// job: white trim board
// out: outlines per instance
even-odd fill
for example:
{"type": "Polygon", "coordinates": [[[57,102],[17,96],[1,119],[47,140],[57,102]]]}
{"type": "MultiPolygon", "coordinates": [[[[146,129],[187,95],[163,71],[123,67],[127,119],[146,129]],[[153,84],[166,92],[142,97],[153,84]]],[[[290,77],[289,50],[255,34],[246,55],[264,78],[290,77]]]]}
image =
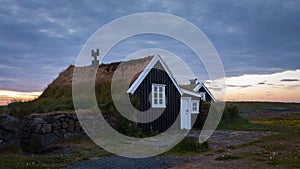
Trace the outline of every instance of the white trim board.
{"type": "Polygon", "coordinates": [[[192,95],[193,96],[201,98],[201,95],[200,94],[189,90],[183,89],[181,89],[184,94],[192,95]]]}
{"type": "Polygon", "coordinates": [[[127,91],[127,93],[133,94],[151,70],[158,61],[160,62],[166,72],[179,92],[182,97],[183,93],[182,90],[179,86],[173,77],[167,66],[163,61],[161,57],[158,55],[154,56],[150,62],[139,76],[130,87],[127,91]]]}

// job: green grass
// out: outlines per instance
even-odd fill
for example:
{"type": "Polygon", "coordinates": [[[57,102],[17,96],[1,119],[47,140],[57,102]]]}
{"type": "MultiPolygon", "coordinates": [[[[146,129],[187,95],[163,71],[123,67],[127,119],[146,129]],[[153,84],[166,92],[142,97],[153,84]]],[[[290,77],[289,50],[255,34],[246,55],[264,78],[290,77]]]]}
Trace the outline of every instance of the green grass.
{"type": "Polygon", "coordinates": [[[293,136],[285,134],[285,139],[280,138],[277,136],[270,136],[269,139],[263,139],[266,140],[260,143],[265,145],[261,147],[263,149],[256,152],[250,152],[240,153],[239,155],[243,157],[245,159],[249,158],[259,162],[263,162],[271,166],[279,166],[283,168],[300,168],[300,151],[293,150],[289,150],[289,149],[291,145],[283,144],[285,145],[281,145],[277,144],[278,138],[283,140],[281,141],[284,141],[288,139],[291,139],[293,136]]]}
{"type": "Polygon", "coordinates": [[[22,168],[27,169],[33,169],[60,168],[68,166],[82,161],[89,160],[95,157],[109,156],[112,155],[108,153],[102,149],[98,147],[94,147],[92,148],[84,148],[74,151],[70,153],[58,155],[12,155],[14,154],[8,155],[4,155],[0,156],[0,169],[18,169],[22,168]]]}
{"type": "MultiPolygon", "coordinates": [[[[291,119],[275,118],[270,119],[260,120],[252,122],[255,124],[264,125],[264,128],[270,131],[274,132],[278,132],[278,134],[268,136],[256,141],[242,145],[236,146],[237,149],[252,146],[257,146],[261,148],[256,148],[251,152],[248,151],[243,153],[233,154],[233,156],[237,156],[244,160],[251,159],[260,162],[264,163],[271,166],[277,166],[283,168],[300,168],[300,152],[297,146],[300,136],[300,123],[298,119],[291,119]]],[[[225,160],[230,159],[233,157],[220,156],[218,160],[225,160]]],[[[226,150],[223,150],[219,152],[220,154],[226,150]]]]}
{"type": "Polygon", "coordinates": [[[261,124],[257,124],[253,123],[240,115],[238,115],[233,118],[231,118],[223,117],[220,122],[217,128],[217,130],[233,130],[250,131],[267,131],[268,129],[269,128],[265,125],[261,124]]]}
{"type": "Polygon", "coordinates": [[[4,106],[0,106],[0,114],[3,114],[4,112],[4,106]]]}
{"type": "Polygon", "coordinates": [[[300,168],[300,151],[295,142],[299,142],[300,134],[300,121],[299,116],[268,118],[264,118],[259,120],[251,121],[242,116],[238,113],[232,113],[232,110],[236,111],[232,107],[238,105],[239,108],[244,108],[250,110],[261,110],[267,107],[283,107],[290,108],[297,111],[299,108],[299,104],[289,103],[238,103],[234,104],[230,103],[232,104],[227,104],[223,115],[218,128],[219,130],[223,130],[264,131],[276,132],[277,134],[265,137],[259,140],[249,143],[232,147],[230,146],[220,150],[214,152],[217,153],[224,153],[230,148],[232,152],[236,149],[244,148],[252,146],[259,146],[260,149],[255,148],[252,152],[232,153],[218,156],[215,160],[232,160],[239,159],[246,160],[250,159],[270,165],[270,167],[275,166],[286,168],[300,168]],[[231,107],[229,112],[228,106],[232,106],[231,107]]]}
{"type": "MultiPolygon", "coordinates": [[[[220,122],[217,128],[219,130],[232,130],[253,131],[266,131],[281,132],[294,131],[298,131],[295,129],[300,129],[300,119],[296,117],[297,118],[290,119],[286,117],[284,118],[275,118],[258,120],[254,121],[250,121],[243,116],[239,114],[238,104],[227,103],[226,106],[220,122]]],[[[258,102],[260,103],[240,103],[241,105],[245,104],[249,107],[257,107],[262,108],[263,105],[269,105],[271,108],[271,105],[275,106],[277,104],[273,103],[262,103],[258,102]]],[[[294,105],[298,105],[300,104],[290,103],[280,103],[279,105],[283,104],[294,105]]]]}
{"type": "Polygon", "coordinates": [[[267,129],[270,131],[278,132],[283,133],[289,134],[298,133],[299,135],[300,131],[300,119],[294,119],[276,118],[272,118],[274,119],[269,119],[252,121],[253,124],[258,125],[265,126],[263,127],[267,129]]]}
{"type": "Polygon", "coordinates": [[[268,164],[273,165],[278,165],[285,166],[290,168],[291,167],[300,168],[300,152],[294,152],[296,153],[291,153],[287,155],[282,156],[278,154],[276,154],[272,156],[269,157],[269,159],[268,164]],[[273,158],[270,158],[271,157],[273,158]]]}
{"type": "Polygon", "coordinates": [[[35,113],[45,113],[55,111],[59,111],[74,110],[72,98],[70,96],[62,97],[56,97],[55,95],[47,98],[43,98],[36,100],[25,102],[16,102],[10,103],[7,107],[9,111],[10,114],[19,118],[19,119],[23,119],[26,116],[35,113]]]}
{"type": "Polygon", "coordinates": [[[228,102],[228,104],[232,104],[237,105],[240,110],[248,110],[252,111],[259,110],[264,110],[266,108],[282,107],[286,108],[295,109],[299,110],[300,108],[300,104],[298,103],[292,103],[274,102],[228,102]]]}
{"type": "Polygon", "coordinates": [[[237,105],[229,103],[230,104],[226,104],[221,120],[217,128],[217,130],[234,130],[253,131],[261,131],[268,130],[268,129],[265,125],[256,123],[253,123],[244,117],[240,115],[239,109],[237,105]]]}

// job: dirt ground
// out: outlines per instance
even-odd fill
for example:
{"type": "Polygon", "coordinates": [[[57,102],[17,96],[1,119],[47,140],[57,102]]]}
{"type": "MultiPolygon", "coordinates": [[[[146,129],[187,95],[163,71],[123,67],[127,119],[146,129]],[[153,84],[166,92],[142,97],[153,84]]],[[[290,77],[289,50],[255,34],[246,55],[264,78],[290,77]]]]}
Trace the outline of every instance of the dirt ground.
{"type": "MultiPolygon", "coordinates": [[[[171,168],[174,169],[191,169],[195,168],[200,169],[267,169],[277,169],[300,168],[300,138],[299,134],[300,132],[299,127],[300,111],[284,111],[280,112],[276,111],[260,111],[258,110],[251,113],[242,114],[243,116],[252,121],[270,121],[279,119],[296,121],[296,124],[285,125],[282,132],[253,141],[249,143],[235,144],[231,147],[230,145],[225,148],[217,148],[203,154],[192,156],[190,156],[190,162],[183,164],[179,164],[171,168]],[[287,128],[286,132],[283,130],[287,128]]],[[[230,143],[230,137],[225,141],[230,143]]],[[[244,140],[245,135],[239,139],[244,140]]],[[[279,126],[282,125],[280,121],[279,126]]]]}
{"type": "Polygon", "coordinates": [[[276,169],[297,168],[297,166],[292,166],[288,164],[286,165],[275,165],[273,160],[278,156],[285,156],[294,153],[300,152],[300,138],[295,138],[287,140],[283,142],[278,141],[264,142],[259,142],[247,145],[243,145],[239,147],[235,147],[232,149],[229,148],[216,150],[212,150],[204,154],[199,155],[191,157],[191,162],[183,164],[180,164],[176,166],[172,167],[172,169],[189,169],[193,168],[202,169],[218,169],[222,168],[227,169],[276,169]],[[226,156],[226,154],[231,156],[238,157],[238,159],[218,160],[215,159],[219,157],[226,156]],[[281,145],[282,148],[275,150],[276,148],[272,150],[267,147],[273,145],[281,145]]]}

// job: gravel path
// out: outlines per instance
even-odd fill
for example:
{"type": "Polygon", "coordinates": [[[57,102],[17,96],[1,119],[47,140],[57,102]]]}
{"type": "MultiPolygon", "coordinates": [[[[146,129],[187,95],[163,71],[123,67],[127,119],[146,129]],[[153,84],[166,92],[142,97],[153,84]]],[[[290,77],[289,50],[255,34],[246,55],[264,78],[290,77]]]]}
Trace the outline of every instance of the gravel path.
{"type": "MultiPolygon", "coordinates": [[[[218,149],[223,148],[229,146],[234,146],[252,142],[258,140],[263,137],[273,135],[278,133],[271,132],[257,131],[225,131],[215,130],[213,134],[208,140],[210,144],[209,144],[212,149],[218,149]]],[[[199,138],[199,131],[192,131],[189,133],[189,137],[199,138]]]]}
{"type": "Polygon", "coordinates": [[[82,162],[66,168],[64,169],[162,169],[169,168],[178,164],[184,163],[187,162],[187,159],[174,157],[166,156],[159,156],[147,158],[139,159],[133,159],[116,156],[112,156],[114,157],[103,157],[93,160],[82,162]]]}

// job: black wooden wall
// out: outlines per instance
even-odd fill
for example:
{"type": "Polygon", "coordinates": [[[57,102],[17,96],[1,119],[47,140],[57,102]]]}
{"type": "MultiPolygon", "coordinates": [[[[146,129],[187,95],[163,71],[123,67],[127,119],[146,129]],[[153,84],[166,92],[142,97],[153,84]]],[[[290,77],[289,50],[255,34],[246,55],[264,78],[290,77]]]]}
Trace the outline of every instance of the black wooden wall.
{"type": "MultiPolygon", "coordinates": [[[[155,66],[151,70],[137,89],[133,95],[137,97],[139,104],[137,109],[141,111],[145,111],[151,108],[151,95],[150,95],[152,88],[152,83],[161,84],[166,84],[165,90],[166,94],[166,107],[160,117],[153,121],[148,123],[137,123],[137,126],[144,131],[149,131],[153,130],[154,131],[163,132],[169,128],[175,121],[180,112],[180,94],[171,79],[168,75],[164,70],[161,64],[158,61],[155,66]]],[[[151,118],[151,112],[145,114],[145,118],[151,118]]],[[[158,112],[163,110],[157,108],[152,108],[153,110],[158,112]]],[[[173,124],[178,126],[178,129],[180,124],[173,124]]]]}

